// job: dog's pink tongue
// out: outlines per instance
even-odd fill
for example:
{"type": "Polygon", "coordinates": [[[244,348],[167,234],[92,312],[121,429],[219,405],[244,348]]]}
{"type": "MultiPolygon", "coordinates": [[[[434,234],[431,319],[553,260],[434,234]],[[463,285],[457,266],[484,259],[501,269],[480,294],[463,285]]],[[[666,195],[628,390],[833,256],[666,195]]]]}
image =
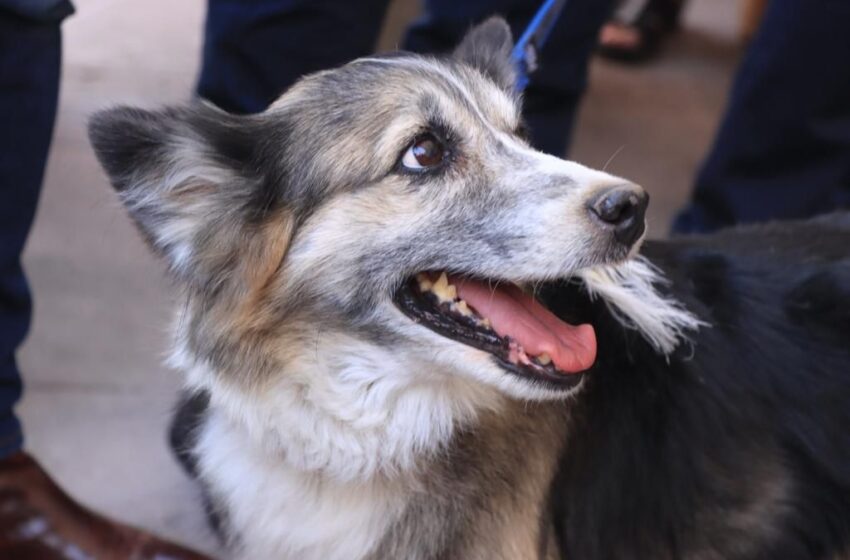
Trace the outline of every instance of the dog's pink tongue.
{"type": "Polygon", "coordinates": [[[489,319],[492,327],[500,336],[509,336],[518,342],[529,356],[535,356],[545,353],[549,355],[557,369],[566,373],[576,373],[586,370],[594,363],[596,356],[596,339],[593,327],[589,324],[573,325],[563,322],[533,298],[512,285],[491,288],[488,284],[477,281],[450,277],[450,283],[457,285],[458,295],[476,310],[480,315],[489,319]]]}

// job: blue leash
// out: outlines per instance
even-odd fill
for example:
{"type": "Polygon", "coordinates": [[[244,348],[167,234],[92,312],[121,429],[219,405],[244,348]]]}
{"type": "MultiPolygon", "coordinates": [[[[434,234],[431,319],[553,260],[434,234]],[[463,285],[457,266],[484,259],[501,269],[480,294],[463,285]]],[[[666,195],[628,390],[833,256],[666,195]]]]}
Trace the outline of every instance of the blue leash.
{"type": "Polygon", "coordinates": [[[512,57],[516,65],[518,72],[516,87],[517,91],[523,91],[528,84],[530,75],[538,68],[539,53],[568,0],[545,0],[514,47],[512,53],[512,57]]]}

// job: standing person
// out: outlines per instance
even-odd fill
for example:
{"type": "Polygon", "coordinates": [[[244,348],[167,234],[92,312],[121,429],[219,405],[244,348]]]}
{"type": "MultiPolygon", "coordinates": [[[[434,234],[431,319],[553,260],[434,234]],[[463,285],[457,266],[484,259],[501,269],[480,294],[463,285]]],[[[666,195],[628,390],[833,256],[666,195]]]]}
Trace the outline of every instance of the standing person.
{"type": "Polygon", "coordinates": [[[698,175],[691,201],[674,222],[674,231],[682,233],[711,231],[736,224],[808,217],[842,208],[850,208],[850,32],[850,3],[845,0],[770,0],[761,24],[736,75],[724,117],[712,148],[698,175]]]}
{"type": "Polygon", "coordinates": [[[138,530],[109,520],[86,509],[64,493],[32,457],[23,450],[23,432],[12,408],[21,395],[21,380],[14,353],[27,333],[32,310],[29,291],[21,265],[21,254],[35,213],[56,112],[60,76],[61,46],[60,22],[74,11],[68,0],[0,0],[0,558],[51,560],[74,558],[93,558],[111,560],[169,558],[175,560],[204,560],[202,556],[138,530]]]}

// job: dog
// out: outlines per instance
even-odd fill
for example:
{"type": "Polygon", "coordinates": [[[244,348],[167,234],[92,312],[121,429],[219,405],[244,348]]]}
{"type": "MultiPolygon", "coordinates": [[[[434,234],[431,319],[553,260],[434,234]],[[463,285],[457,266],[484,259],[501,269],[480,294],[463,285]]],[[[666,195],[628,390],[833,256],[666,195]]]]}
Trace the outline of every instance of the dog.
{"type": "Polygon", "coordinates": [[[202,102],[160,110],[110,108],[93,116],[89,133],[97,154],[132,219],[183,289],[171,364],[186,373],[186,392],[170,434],[179,457],[201,484],[211,517],[233,556],[253,560],[296,559],[836,559],[848,554],[850,534],[850,216],[838,214],[804,222],[750,227],[707,236],[644,243],[647,196],[642,188],[624,179],[535,151],[524,138],[508,25],[497,17],[474,27],[453,53],[441,59],[401,53],[368,57],[301,79],[262,115],[233,116],[202,102]]]}

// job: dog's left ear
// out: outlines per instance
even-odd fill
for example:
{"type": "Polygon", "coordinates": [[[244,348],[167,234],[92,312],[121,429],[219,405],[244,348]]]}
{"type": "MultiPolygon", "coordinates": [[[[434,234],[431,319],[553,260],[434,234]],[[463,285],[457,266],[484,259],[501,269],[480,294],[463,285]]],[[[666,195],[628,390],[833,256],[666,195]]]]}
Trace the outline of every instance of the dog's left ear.
{"type": "Polygon", "coordinates": [[[121,107],[97,112],[89,122],[89,134],[96,153],[124,205],[153,250],[164,259],[178,279],[197,290],[228,289],[247,291],[264,283],[282,260],[293,230],[292,213],[282,199],[286,185],[285,177],[277,169],[263,163],[274,158],[264,157],[258,138],[273,137],[283,143],[279,132],[259,128],[262,122],[253,117],[236,117],[197,102],[189,106],[150,110],[121,107]]]}
{"type": "Polygon", "coordinates": [[[469,31],[454,52],[454,58],[477,69],[489,77],[506,90],[513,91],[517,77],[517,71],[511,56],[514,43],[510,28],[503,18],[495,16],[474,27],[469,31]]]}

